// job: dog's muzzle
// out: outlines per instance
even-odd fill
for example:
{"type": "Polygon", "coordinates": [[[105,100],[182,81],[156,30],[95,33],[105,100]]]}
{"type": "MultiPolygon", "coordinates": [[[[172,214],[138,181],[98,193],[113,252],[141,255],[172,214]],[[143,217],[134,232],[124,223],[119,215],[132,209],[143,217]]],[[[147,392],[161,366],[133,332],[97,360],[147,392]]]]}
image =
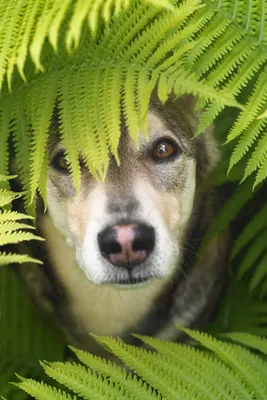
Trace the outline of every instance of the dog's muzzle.
{"type": "Polygon", "coordinates": [[[142,223],[130,223],[128,224],[119,224],[108,227],[98,234],[98,243],[101,255],[109,261],[113,265],[123,267],[129,270],[135,266],[144,262],[153,251],[155,244],[155,232],[154,228],[142,223]]]}

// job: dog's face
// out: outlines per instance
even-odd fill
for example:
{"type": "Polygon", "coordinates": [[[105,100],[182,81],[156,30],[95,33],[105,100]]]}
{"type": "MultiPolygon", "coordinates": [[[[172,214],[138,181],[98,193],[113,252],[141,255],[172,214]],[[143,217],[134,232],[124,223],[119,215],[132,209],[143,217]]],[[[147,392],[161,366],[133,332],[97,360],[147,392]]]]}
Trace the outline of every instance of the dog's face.
{"type": "Polygon", "coordinates": [[[48,188],[48,209],[54,224],[63,235],[67,243],[75,249],[77,263],[89,280],[96,284],[137,285],[157,278],[168,279],[175,273],[179,260],[184,232],[191,215],[196,187],[196,172],[198,148],[192,138],[197,122],[193,110],[190,98],[187,105],[172,104],[167,111],[157,103],[151,105],[148,121],[149,139],[141,135],[138,150],[124,128],[119,145],[120,166],[116,166],[116,161],[111,158],[105,182],[96,182],[86,167],[82,165],[81,188],[79,195],[74,189],[61,142],[53,139],[49,147],[50,166],[48,188]]]}

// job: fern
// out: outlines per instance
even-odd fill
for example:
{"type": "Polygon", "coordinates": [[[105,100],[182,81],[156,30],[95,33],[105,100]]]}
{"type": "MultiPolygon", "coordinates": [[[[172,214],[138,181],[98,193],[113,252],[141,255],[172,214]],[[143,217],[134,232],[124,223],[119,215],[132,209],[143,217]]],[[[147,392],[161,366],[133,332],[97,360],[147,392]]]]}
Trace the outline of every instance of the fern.
{"type": "MultiPolygon", "coordinates": [[[[21,222],[21,220],[25,220],[31,218],[26,215],[5,209],[4,207],[8,206],[13,200],[21,196],[20,194],[16,193],[4,188],[0,189],[0,246],[4,246],[13,243],[17,243],[34,239],[37,240],[44,240],[30,232],[23,231],[23,229],[31,230],[34,226],[21,222]]],[[[22,263],[25,262],[32,262],[39,263],[41,262],[27,255],[19,255],[0,251],[0,266],[6,265],[6,264],[14,262],[22,263]]],[[[0,175],[0,183],[4,182],[13,177],[8,177],[0,175]]]]}
{"type": "MultiPolygon", "coordinates": [[[[31,56],[35,63],[38,69],[42,69],[40,58],[42,47],[47,37],[54,49],[58,50],[58,37],[60,29],[67,14],[71,9],[72,13],[70,20],[66,40],[69,50],[75,45],[77,48],[79,41],[82,28],[86,19],[87,19],[92,32],[96,31],[99,20],[99,14],[101,11],[105,21],[108,22],[112,14],[113,5],[115,5],[115,13],[129,6],[130,1],[126,1],[120,2],[115,0],[109,1],[109,7],[101,1],[97,0],[92,0],[85,2],[81,0],[77,1],[74,8],[70,0],[59,1],[43,0],[33,1],[21,0],[11,3],[7,0],[1,2],[0,17],[1,24],[0,39],[0,87],[1,87],[6,73],[10,88],[12,75],[16,66],[25,80],[24,68],[29,48],[31,56]]],[[[147,0],[147,2],[162,7],[171,8],[171,3],[167,0],[147,0]]]]}
{"type": "MultiPolygon", "coordinates": [[[[41,363],[48,375],[84,399],[100,398],[113,399],[140,399],[159,398],[172,399],[176,398],[187,399],[197,398],[202,399],[265,399],[267,394],[266,390],[266,362],[259,357],[239,345],[230,344],[198,332],[182,328],[185,332],[198,341],[205,347],[201,350],[188,346],[163,341],[138,335],[139,339],[157,351],[153,352],[127,345],[120,340],[102,337],[95,337],[99,342],[124,361],[138,373],[139,377],[114,364],[79,350],[74,350],[78,357],[90,368],[74,363],[41,363]],[[157,388],[157,394],[152,390],[157,388]]],[[[46,393],[52,393],[53,388],[32,380],[20,378],[22,382],[15,384],[37,399],[46,399],[46,393]]],[[[266,339],[244,334],[228,334],[229,338],[256,349],[261,352],[266,353],[266,339]]]]}
{"type": "MultiPolygon", "coordinates": [[[[75,187],[79,188],[79,168],[76,148],[79,142],[73,123],[72,134],[67,131],[69,116],[74,122],[86,120],[81,114],[86,110],[76,106],[84,100],[91,112],[91,126],[82,124],[79,136],[84,139],[87,135],[85,129],[90,128],[93,139],[87,140],[84,157],[93,176],[103,178],[108,165],[108,154],[111,150],[116,159],[120,128],[120,101],[123,105],[123,113],[130,133],[136,143],[140,125],[146,129],[146,113],[150,96],[155,85],[159,83],[158,93],[163,102],[172,90],[178,95],[189,92],[200,96],[203,105],[207,104],[207,111],[204,111],[198,132],[203,131],[226,105],[238,105],[232,98],[238,96],[244,87],[259,74],[251,95],[228,136],[228,141],[243,135],[231,159],[230,168],[242,159],[258,138],[262,136],[248,162],[244,178],[258,170],[255,184],[260,183],[266,177],[266,153],[264,149],[266,120],[263,116],[258,123],[257,117],[262,116],[266,110],[266,32],[266,6],[264,2],[257,3],[223,2],[218,8],[215,1],[208,0],[204,9],[202,2],[192,0],[184,2],[149,1],[145,4],[127,1],[78,1],[72,6],[70,1],[49,1],[27,2],[20,0],[15,9],[3,7],[0,17],[5,18],[5,27],[9,38],[0,49],[4,63],[0,81],[4,83],[3,93],[6,89],[4,77],[7,72],[7,86],[11,86],[12,75],[14,98],[18,88],[23,94],[24,88],[14,70],[16,64],[24,80],[23,63],[27,66],[27,79],[37,81],[29,91],[30,98],[34,99],[34,90],[38,91],[43,82],[48,91],[51,87],[53,94],[49,99],[45,89],[36,105],[36,110],[48,110],[31,136],[33,140],[30,155],[32,162],[32,172],[29,185],[24,182],[26,189],[31,188],[29,201],[35,199],[35,191],[42,187],[41,191],[45,197],[44,184],[40,183],[40,169],[43,165],[45,144],[56,91],[60,89],[62,102],[61,125],[62,135],[66,145],[75,187]],[[95,37],[91,37],[83,24],[87,18],[91,30],[95,35],[101,14],[106,24],[95,37]],[[33,75],[27,55],[27,47],[37,69],[45,71],[45,77],[33,75]],[[81,85],[87,76],[85,87],[91,86],[89,93],[83,90],[74,90],[80,78],[81,85]],[[112,96],[116,100],[109,114],[106,99],[112,96]],[[54,57],[45,42],[46,37],[59,55],[54,57]],[[73,46],[76,50],[71,57],[64,51],[65,41],[69,52],[73,46]],[[70,92],[75,94],[68,105],[66,97],[70,92]],[[141,82],[145,82],[146,92],[141,93],[141,82]],[[75,144],[67,139],[76,134],[75,144]],[[66,64],[72,68],[73,73],[66,70],[66,64]],[[218,92],[214,90],[214,85],[223,90],[218,92]],[[165,10],[153,6],[164,6],[165,10]],[[97,95],[100,101],[95,101],[97,95]]],[[[26,109],[24,135],[29,136],[27,125],[31,118],[26,109]]],[[[6,130],[9,123],[8,117],[4,115],[6,130]]]]}
{"type": "MultiPolygon", "coordinates": [[[[182,67],[184,54],[196,44],[188,40],[198,28],[200,30],[206,20],[202,14],[190,30],[186,25],[193,17],[195,11],[199,9],[198,0],[189,0],[170,10],[159,11],[153,7],[135,2],[127,11],[121,12],[119,16],[111,20],[108,26],[102,30],[97,39],[92,40],[84,30],[78,49],[70,57],[64,49],[64,28],[59,39],[61,49],[58,55],[54,55],[49,46],[44,46],[43,63],[45,74],[37,74],[29,67],[28,77],[32,83],[25,85],[15,73],[11,95],[3,87],[1,105],[6,130],[11,123],[21,178],[25,192],[27,209],[33,214],[34,204],[37,189],[45,198],[45,178],[40,176],[42,168],[46,170],[45,148],[57,92],[59,96],[60,131],[65,145],[75,186],[79,189],[80,175],[78,157],[78,149],[83,149],[82,154],[91,173],[96,177],[104,178],[108,166],[110,150],[119,163],[117,152],[120,135],[120,125],[121,117],[120,106],[122,102],[122,113],[129,131],[133,139],[137,143],[140,123],[144,129],[150,95],[159,80],[159,94],[162,99],[162,81],[167,95],[173,90],[178,95],[191,92],[207,101],[215,101],[223,107],[227,104],[238,105],[229,91],[215,90],[212,84],[201,82],[193,72],[188,72],[182,67]],[[6,101],[11,102],[12,112],[6,108],[6,101]],[[139,98],[143,98],[144,110],[138,103],[139,98]],[[140,83],[145,79],[146,89],[141,89],[140,83]],[[185,44],[176,45],[178,39],[185,44]],[[27,172],[30,159],[30,176],[27,172]]],[[[48,2],[45,6],[53,13],[53,6],[48,2]]]]}
{"type": "MultiPolygon", "coordinates": [[[[27,290],[11,268],[7,267],[1,267],[0,272],[1,313],[0,334],[0,396],[4,396],[9,400],[27,400],[26,394],[20,393],[16,388],[8,383],[16,379],[15,373],[19,373],[25,376],[34,377],[38,378],[42,377],[42,371],[38,362],[39,359],[45,358],[49,360],[62,360],[64,352],[64,342],[60,334],[54,326],[45,318],[36,311],[27,294],[27,290]]],[[[16,255],[14,255],[11,262],[17,262],[16,255]]],[[[29,268],[26,264],[23,268],[29,268]]]]}

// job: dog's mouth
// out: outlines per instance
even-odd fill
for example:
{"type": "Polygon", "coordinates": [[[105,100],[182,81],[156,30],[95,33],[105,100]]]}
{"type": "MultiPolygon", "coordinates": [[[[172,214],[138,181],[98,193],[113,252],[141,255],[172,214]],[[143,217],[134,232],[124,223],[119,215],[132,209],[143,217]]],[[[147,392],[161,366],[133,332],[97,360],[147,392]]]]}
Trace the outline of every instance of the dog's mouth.
{"type": "Polygon", "coordinates": [[[108,282],[111,285],[118,288],[123,289],[134,288],[141,287],[145,287],[150,286],[152,280],[151,278],[143,277],[134,278],[130,276],[126,279],[121,280],[116,280],[108,282]]]}

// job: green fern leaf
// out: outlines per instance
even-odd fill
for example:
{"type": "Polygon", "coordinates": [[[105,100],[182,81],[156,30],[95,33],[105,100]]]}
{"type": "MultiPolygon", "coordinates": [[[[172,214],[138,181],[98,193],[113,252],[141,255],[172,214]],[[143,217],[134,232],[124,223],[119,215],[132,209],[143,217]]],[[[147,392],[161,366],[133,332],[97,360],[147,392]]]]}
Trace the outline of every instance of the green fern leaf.
{"type": "Polygon", "coordinates": [[[248,249],[243,260],[240,264],[238,270],[238,278],[240,279],[257,260],[262,254],[266,248],[266,238],[267,230],[263,231],[260,235],[259,234],[248,249]]]}
{"type": "Polygon", "coordinates": [[[125,393],[124,389],[113,383],[108,379],[99,375],[87,368],[81,365],[77,365],[69,363],[53,363],[49,364],[42,364],[47,375],[53,378],[80,396],[85,399],[100,398],[104,400],[108,400],[113,398],[117,400],[129,399],[132,398],[125,393]]]}
{"type": "Polygon", "coordinates": [[[247,389],[244,383],[237,374],[233,373],[224,363],[207,353],[201,352],[198,350],[188,346],[184,346],[171,342],[164,341],[146,336],[134,335],[156,350],[161,354],[166,357],[174,359],[179,367],[183,368],[184,364],[190,369],[203,378],[203,380],[207,381],[213,390],[212,394],[214,398],[220,398],[222,395],[224,399],[231,399],[236,396],[240,396],[240,398],[247,398],[247,389]],[[217,379],[218,374],[221,378],[217,379]],[[231,390],[234,386],[235,390],[231,390]]]}
{"type": "Polygon", "coordinates": [[[267,158],[265,158],[265,159],[262,163],[260,167],[256,176],[255,181],[253,188],[254,188],[262,182],[267,176],[267,158]]]}
{"type": "Polygon", "coordinates": [[[92,66],[87,70],[82,71],[79,98],[80,105],[85,114],[81,116],[80,123],[78,121],[80,141],[80,148],[83,149],[81,145],[83,142],[85,147],[84,146],[83,156],[91,173],[99,180],[99,176],[103,178],[109,162],[108,145],[107,139],[101,131],[102,121],[100,125],[101,113],[100,106],[98,97],[98,93],[100,81],[97,80],[97,75],[101,80],[102,76],[99,71],[99,67],[92,66]],[[91,87],[90,91],[88,91],[88,87],[91,87]],[[90,112],[90,118],[87,117],[90,112]]]}
{"type": "Polygon", "coordinates": [[[259,210],[251,220],[246,225],[243,230],[238,237],[232,248],[231,253],[231,257],[232,259],[255,237],[265,228],[267,224],[265,216],[266,216],[267,210],[267,205],[265,205],[259,210]]]}
{"type": "Polygon", "coordinates": [[[8,142],[10,131],[9,127],[10,117],[10,103],[8,100],[5,105],[5,109],[1,107],[0,110],[0,129],[1,133],[0,138],[0,173],[1,177],[0,179],[1,183],[1,187],[6,188],[8,188],[8,183],[7,185],[6,179],[4,182],[3,176],[8,174],[8,167],[9,157],[8,146],[8,142]]]}
{"type": "Polygon", "coordinates": [[[204,237],[202,241],[201,249],[203,250],[214,236],[219,232],[226,228],[230,222],[237,214],[253,195],[251,188],[251,181],[252,180],[248,179],[237,188],[230,198],[224,205],[218,214],[211,223],[208,231],[204,237]]]}
{"type": "Polygon", "coordinates": [[[23,71],[23,67],[25,63],[28,50],[27,46],[30,38],[31,33],[33,29],[33,23],[37,15],[38,11],[40,7],[40,1],[29,1],[27,7],[25,0],[21,0],[21,9],[18,13],[16,22],[18,26],[18,30],[16,31],[16,35],[12,42],[14,42],[8,57],[8,62],[6,71],[7,79],[7,83],[10,91],[12,85],[11,85],[14,69],[17,64],[23,80],[26,80],[26,78],[23,71]]]}
{"type": "Polygon", "coordinates": [[[252,93],[246,105],[245,110],[241,112],[229,134],[227,138],[227,142],[231,141],[238,136],[244,131],[248,128],[249,124],[258,116],[263,106],[267,101],[267,94],[265,84],[267,80],[267,67],[262,72],[259,77],[252,93]]]}
{"type": "Polygon", "coordinates": [[[99,340],[101,344],[109,347],[112,352],[118,356],[121,360],[132,368],[138,375],[143,377],[150,385],[161,392],[164,397],[173,398],[179,393],[186,398],[194,398],[199,395],[204,399],[211,398],[214,393],[214,388],[211,388],[210,384],[203,380],[201,376],[193,371],[185,365],[178,364],[171,358],[162,357],[158,354],[140,350],[132,346],[127,346],[122,342],[107,338],[98,337],[97,340],[99,340]],[[164,376],[163,380],[160,378],[164,376]]]}
{"type": "Polygon", "coordinates": [[[71,78],[72,78],[71,74],[66,74],[60,82],[59,87],[61,97],[61,101],[59,107],[60,111],[59,112],[60,132],[62,137],[62,143],[66,151],[66,155],[68,159],[68,164],[69,168],[72,173],[73,182],[75,187],[78,192],[80,188],[81,173],[80,169],[79,156],[79,150],[77,136],[75,132],[76,127],[74,125],[73,115],[72,98],[69,92],[70,92],[71,78]]]}
{"type": "Polygon", "coordinates": [[[186,332],[191,337],[201,343],[201,344],[215,352],[218,356],[234,369],[245,380],[252,390],[252,395],[258,399],[265,399],[267,394],[266,379],[264,369],[265,364],[262,360],[245,349],[228,343],[221,342],[204,333],[205,334],[199,332],[190,330],[186,328],[181,328],[179,325],[179,328],[186,332]],[[257,369],[255,369],[255,361],[257,361],[257,369]],[[251,361],[253,364],[253,369],[250,365],[251,361]]]}
{"type": "Polygon", "coordinates": [[[226,31],[230,24],[230,21],[223,16],[218,14],[213,17],[214,13],[210,13],[210,24],[207,23],[204,29],[205,34],[198,40],[198,43],[194,50],[190,52],[187,58],[187,64],[190,66],[194,66],[197,60],[213,42],[219,36],[226,31]]]}
{"type": "MultiPolygon", "coordinates": [[[[62,3],[58,0],[47,0],[41,3],[43,3],[42,9],[39,12],[38,18],[36,24],[35,31],[32,38],[30,48],[30,54],[33,61],[36,66],[36,69],[40,71],[44,71],[44,67],[41,63],[40,58],[43,45],[48,34],[51,26],[56,18],[58,13],[60,13],[61,22],[64,17],[64,14],[67,10],[63,2],[63,8],[62,3]],[[60,10],[60,8],[62,8],[63,16],[60,10]]],[[[52,41],[54,45],[54,37],[52,41]]]]}
{"type": "MultiPolygon", "coordinates": [[[[14,66],[17,65],[19,73],[24,81],[26,81],[26,77],[24,72],[24,68],[28,53],[28,47],[33,35],[34,30],[37,17],[40,12],[41,12],[44,5],[44,0],[39,0],[37,1],[31,1],[25,2],[27,5],[21,26],[20,33],[16,39],[16,53],[14,53],[15,58],[14,61],[14,66]]],[[[9,62],[9,80],[11,80],[12,63],[9,62]]]]}
{"type": "Polygon", "coordinates": [[[34,85],[28,93],[26,97],[27,101],[26,107],[29,109],[28,113],[31,125],[32,136],[31,151],[30,175],[31,195],[31,203],[36,195],[36,191],[39,185],[40,178],[45,157],[47,143],[50,124],[52,114],[57,93],[58,79],[58,74],[54,73],[49,76],[48,80],[46,76],[38,82],[38,85],[34,85]]]}
{"type": "Polygon", "coordinates": [[[256,265],[255,272],[254,272],[250,282],[250,290],[251,292],[254,291],[267,275],[267,256],[266,252],[265,252],[260,261],[259,264],[256,265]]]}
{"type": "MultiPolygon", "coordinates": [[[[234,78],[242,78],[242,80],[247,79],[246,76],[250,77],[252,75],[248,73],[245,74],[246,69],[240,67],[240,63],[242,66],[252,59],[259,61],[261,55],[257,47],[255,52],[255,46],[248,46],[248,42],[244,40],[240,40],[240,42],[235,45],[231,52],[230,52],[224,56],[220,63],[220,67],[218,68],[215,67],[208,75],[208,81],[211,82],[216,86],[226,81],[227,80],[226,86],[234,86],[234,78]],[[253,50],[255,53],[252,55],[253,50]]],[[[245,85],[239,81],[238,87],[235,87],[234,93],[236,94],[240,91],[240,87],[242,87],[245,85]]],[[[252,70],[255,72],[257,69],[254,65],[252,70]]],[[[263,58],[262,63],[265,62],[263,58]]]]}
{"type": "Polygon", "coordinates": [[[124,115],[126,118],[126,124],[128,131],[130,135],[134,141],[136,146],[138,147],[138,135],[139,131],[138,116],[136,106],[136,100],[135,96],[128,94],[133,93],[133,95],[136,91],[136,71],[131,69],[127,71],[125,79],[125,86],[123,102],[123,107],[124,115]]]}
{"type": "Polygon", "coordinates": [[[3,246],[9,244],[20,243],[18,242],[33,240],[33,239],[42,241],[44,239],[33,234],[28,232],[24,232],[20,231],[22,232],[17,232],[7,233],[9,232],[4,233],[4,235],[0,237],[0,246],[3,246]]]}
{"type": "Polygon", "coordinates": [[[0,207],[3,207],[7,205],[13,201],[14,200],[20,197],[21,195],[18,193],[13,192],[7,189],[0,189],[0,207]]]}
{"type": "Polygon", "coordinates": [[[5,266],[12,263],[13,264],[29,263],[29,262],[37,264],[41,264],[43,263],[39,260],[31,257],[27,255],[22,255],[10,253],[0,252],[0,267],[3,266],[5,266]]]}
{"type": "Polygon", "coordinates": [[[49,386],[46,384],[37,382],[31,379],[25,379],[21,378],[22,382],[20,383],[14,384],[17,386],[21,389],[25,390],[24,391],[38,400],[77,400],[77,396],[72,396],[61,390],[54,387],[49,386]]]}
{"type": "Polygon", "coordinates": [[[13,116],[12,127],[13,139],[17,160],[19,171],[20,180],[22,183],[24,191],[24,195],[26,208],[29,213],[34,216],[34,210],[29,208],[31,201],[31,196],[29,175],[30,145],[30,128],[28,122],[26,118],[24,106],[25,102],[22,95],[17,97],[13,104],[12,111],[12,118],[13,116]]]}
{"type": "Polygon", "coordinates": [[[205,73],[210,69],[221,59],[231,51],[242,39],[244,35],[244,32],[240,32],[235,30],[234,28],[228,27],[225,33],[211,46],[209,48],[197,61],[196,65],[194,68],[195,73],[200,76],[205,73]]]}
{"type": "MultiPolygon", "coordinates": [[[[265,126],[265,122],[261,120],[254,120],[250,125],[246,130],[247,131],[242,132],[241,136],[231,156],[228,171],[228,174],[233,167],[233,166],[237,164],[244,156],[249,150],[258,137],[261,133],[265,126]]],[[[253,171],[250,173],[251,168],[247,167],[242,181],[244,181],[253,171]]],[[[255,157],[253,154],[250,159],[250,166],[255,165],[255,157]]]]}
{"type": "Polygon", "coordinates": [[[267,355],[267,343],[265,338],[247,333],[236,332],[233,332],[225,334],[222,336],[232,340],[237,343],[242,344],[258,351],[266,355],[267,355]]]}
{"type": "Polygon", "coordinates": [[[17,230],[22,229],[33,229],[35,228],[31,225],[23,223],[19,223],[16,221],[6,221],[2,223],[0,223],[0,232],[4,234],[6,233],[10,233],[17,230]]]}
{"type": "Polygon", "coordinates": [[[91,354],[77,349],[71,348],[77,356],[79,360],[102,375],[110,378],[113,382],[117,383],[120,387],[124,388],[125,392],[133,395],[137,399],[144,400],[155,399],[159,397],[153,389],[144,382],[139,379],[134,375],[129,374],[125,369],[120,367],[116,364],[106,360],[102,359],[91,354]]]}
{"type": "Polygon", "coordinates": [[[17,38],[23,15],[24,2],[23,0],[19,0],[14,3],[6,1],[2,9],[5,12],[1,13],[0,36],[0,89],[2,86],[3,82],[6,71],[9,61],[9,56],[12,60],[12,50],[17,38]]]}
{"type": "Polygon", "coordinates": [[[203,132],[211,125],[214,120],[223,109],[224,107],[220,105],[214,104],[212,103],[207,106],[202,113],[201,116],[195,136],[196,135],[198,135],[203,132]]]}
{"type": "MultiPolygon", "coordinates": [[[[34,219],[30,216],[28,216],[24,214],[16,212],[17,211],[9,211],[5,210],[5,211],[0,210],[0,224],[5,222],[6,221],[17,221],[23,219],[34,219]]],[[[2,181],[2,177],[0,175],[0,181],[2,181]]]]}
{"type": "MultiPolygon", "coordinates": [[[[66,38],[66,45],[69,52],[72,48],[77,48],[79,42],[83,24],[86,18],[89,17],[88,21],[93,33],[96,31],[98,22],[97,14],[99,13],[102,1],[97,0],[85,3],[81,0],[77,0],[69,26],[68,32],[66,38]],[[91,10],[95,4],[93,15],[91,17],[91,10]]],[[[173,8],[171,4],[168,0],[148,0],[147,3],[151,3],[157,6],[165,7],[171,9],[173,8]]],[[[108,22],[111,16],[110,9],[111,11],[111,5],[109,0],[104,2],[109,4],[104,4],[103,9],[103,15],[106,22],[108,22]]],[[[115,2],[117,13],[121,8],[118,2],[115,2]]],[[[130,2],[128,0],[128,5],[130,2]]],[[[114,0],[111,2],[114,3],[114,0]]]]}
{"type": "Polygon", "coordinates": [[[81,70],[76,72],[71,87],[70,96],[73,95],[74,106],[75,108],[80,107],[81,111],[81,116],[74,112],[72,118],[73,127],[76,127],[78,135],[76,135],[77,145],[91,173],[96,179],[98,178],[97,171],[101,169],[104,162],[101,149],[100,151],[95,132],[94,118],[88,118],[88,114],[92,111],[91,106],[91,96],[87,96],[88,90],[88,81],[93,78],[93,71],[89,68],[88,71],[81,70]]]}

